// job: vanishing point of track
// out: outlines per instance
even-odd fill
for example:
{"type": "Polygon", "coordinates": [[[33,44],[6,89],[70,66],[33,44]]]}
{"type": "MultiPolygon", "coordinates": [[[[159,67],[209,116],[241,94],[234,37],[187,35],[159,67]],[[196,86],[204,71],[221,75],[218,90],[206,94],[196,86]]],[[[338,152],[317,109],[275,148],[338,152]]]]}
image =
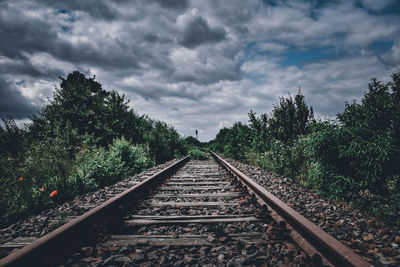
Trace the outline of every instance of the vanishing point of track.
{"type": "Polygon", "coordinates": [[[368,266],[369,264],[348,248],[292,209],[217,155],[213,153],[215,160],[203,161],[191,161],[186,157],[123,192],[34,242],[13,253],[0,261],[0,266],[37,266],[61,264],[74,266],[95,265],[132,266],[183,265],[230,265],[234,266],[251,265],[255,266],[285,264],[305,265],[368,266]]]}

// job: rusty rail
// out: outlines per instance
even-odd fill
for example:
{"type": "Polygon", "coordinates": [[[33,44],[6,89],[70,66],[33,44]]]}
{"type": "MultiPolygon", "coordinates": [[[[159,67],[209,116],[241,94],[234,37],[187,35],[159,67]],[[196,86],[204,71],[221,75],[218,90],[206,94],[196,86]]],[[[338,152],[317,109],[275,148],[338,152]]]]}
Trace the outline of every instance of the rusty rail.
{"type": "Polygon", "coordinates": [[[263,187],[248,177],[215,153],[211,151],[210,152],[221,164],[235,175],[241,181],[253,191],[261,199],[284,219],[312,245],[328,260],[335,266],[370,266],[370,264],[361,257],[323,230],[290,207],[268,191],[263,187]]]}
{"type": "Polygon", "coordinates": [[[185,157],[160,171],[129,189],[108,200],[102,204],[78,217],[37,240],[31,244],[24,247],[12,254],[0,260],[0,266],[42,266],[55,265],[57,261],[69,254],[75,248],[87,237],[90,227],[99,220],[103,220],[118,212],[118,207],[129,201],[136,198],[136,201],[141,196],[151,190],[155,183],[180,167],[190,158],[185,157]]]}

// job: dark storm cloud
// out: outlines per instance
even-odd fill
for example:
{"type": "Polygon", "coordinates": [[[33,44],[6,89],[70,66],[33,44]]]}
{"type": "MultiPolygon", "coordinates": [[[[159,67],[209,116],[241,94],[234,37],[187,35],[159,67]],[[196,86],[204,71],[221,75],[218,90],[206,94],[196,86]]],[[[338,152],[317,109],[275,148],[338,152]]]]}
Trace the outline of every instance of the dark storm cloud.
{"type": "MultiPolygon", "coordinates": [[[[67,13],[75,11],[81,11],[86,13],[93,17],[99,19],[99,18],[108,20],[112,20],[117,18],[120,16],[120,12],[114,7],[116,6],[111,5],[109,1],[87,0],[83,1],[79,0],[57,1],[49,0],[36,0],[37,3],[44,5],[47,7],[51,7],[56,9],[62,13],[67,13]]],[[[116,1],[112,1],[118,4],[122,4],[126,2],[126,0],[120,0],[116,1]]]]}
{"type": "Polygon", "coordinates": [[[33,106],[18,90],[15,85],[11,82],[5,79],[4,77],[0,76],[0,118],[6,118],[10,116],[16,119],[21,119],[26,118],[34,113],[38,111],[38,107],[33,106]]]}
{"type": "MultiPolygon", "coordinates": [[[[17,74],[26,76],[34,78],[39,78],[43,79],[52,80],[56,77],[61,76],[59,75],[64,75],[66,70],[59,66],[52,66],[49,68],[42,69],[31,62],[30,62],[29,58],[25,57],[25,56],[18,60],[13,60],[6,63],[0,64],[0,74],[5,75],[11,76],[17,74]]],[[[47,62],[43,62],[44,64],[47,62]]]]}
{"type": "Polygon", "coordinates": [[[221,41],[226,38],[226,32],[224,28],[220,27],[213,27],[213,28],[209,26],[206,20],[201,17],[197,17],[192,21],[188,24],[184,30],[183,35],[179,43],[184,46],[189,48],[193,48],[206,43],[216,43],[221,41]]]}
{"type": "Polygon", "coordinates": [[[140,1],[118,0],[76,0],[64,1],[42,0],[0,0],[0,74],[1,78],[0,111],[22,118],[45,103],[46,96],[52,98],[53,88],[59,84],[58,76],[65,76],[73,70],[78,70],[90,76],[94,74],[106,89],[115,89],[132,98],[132,107],[141,112],[176,125],[183,135],[188,133],[185,129],[194,129],[195,123],[201,120],[211,139],[220,126],[229,126],[236,120],[246,119],[247,112],[252,109],[260,113],[270,112],[281,96],[296,92],[300,85],[309,104],[315,106],[315,112],[324,115],[332,115],[343,110],[343,102],[361,98],[371,76],[383,80],[400,67],[400,42],[396,36],[400,36],[399,15],[388,11],[396,0],[319,1],[199,0],[162,0],[140,1]],[[368,48],[378,41],[393,41],[393,47],[379,53],[368,48]],[[319,58],[316,52],[323,48],[333,52],[331,58],[319,58]],[[308,54],[303,51],[308,51],[312,58],[304,64],[296,64],[302,60],[293,56],[308,54]],[[193,117],[181,116],[187,113],[193,117]]]}
{"type": "Polygon", "coordinates": [[[154,0],[160,4],[160,6],[167,8],[180,9],[184,9],[188,7],[188,0],[154,0]]]}
{"type": "Polygon", "coordinates": [[[0,53],[4,56],[11,58],[24,58],[23,53],[27,51],[45,51],[50,49],[54,39],[57,37],[57,32],[52,28],[51,23],[43,21],[40,19],[30,18],[26,18],[21,11],[7,5],[7,3],[1,4],[0,17],[0,39],[2,40],[0,46],[0,53]]]}
{"type": "MultiPolygon", "coordinates": [[[[23,60],[17,61],[13,61],[8,63],[4,63],[0,65],[0,73],[4,75],[5,74],[12,74],[17,73],[30,76],[33,77],[42,77],[45,73],[42,72],[36,68],[31,64],[24,59],[23,60]]],[[[47,77],[47,72],[46,75],[47,77]]]]}
{"type": "Polygon", "coordinates": [[[2,42],[0,46],[2,55],[6,57],[22,60],[27,59],[24,53],[46,52],[59,59],[66,61],[74,62],[74,64],[89,64],[101,66],[106,69],[111,69],[116,67],[123,68],[138,68],[137,62],[141,60],[139,57],[152,57],[152,55],[146,51],[141,49],[140,45],[130,44],[116,40],[104,40],[100,46],[94,41],[73,43],[66,38],[62,40],[59,36],[60,29],[55,26],[53,21],[48,21],[38,18],[26,17],[20,10],[13,8],[8,8],[10,9],[1,11],[0,20],[0,38],[2,42]]]}

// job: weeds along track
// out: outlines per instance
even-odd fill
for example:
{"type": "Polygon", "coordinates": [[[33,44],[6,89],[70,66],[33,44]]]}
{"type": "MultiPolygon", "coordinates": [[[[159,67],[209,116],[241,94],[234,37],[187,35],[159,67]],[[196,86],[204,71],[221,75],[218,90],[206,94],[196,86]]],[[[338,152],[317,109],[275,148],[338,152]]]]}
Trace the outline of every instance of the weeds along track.
{"type": "Polygon", "coordinates": [[[326,264],[357,266],[369,265],[348,249],[340,247],[334,252],[323,243],[327,240],[337,246],[325,232],[316,230],[301,218],[293,219],[291,212],[286,206],[281,207],[286,213],[279,210],[276,203],[266,198],[264,192],[242,177],[242,174],[216,155],[216,160],[196,161],[185,158],[172,164],[171,168],[166,168],[125,191],[31,244],[19,250],[0,261],[1,266],[23,265],[27,266],[61,264],[65,266],[141,266],[228,265],[237,266],[248,265],[259,266],[265,264],[269,266],[282,265],[302,265],[306,266],[326,264]],[[316,237],[311,234],[323,235],[316,237]]]}

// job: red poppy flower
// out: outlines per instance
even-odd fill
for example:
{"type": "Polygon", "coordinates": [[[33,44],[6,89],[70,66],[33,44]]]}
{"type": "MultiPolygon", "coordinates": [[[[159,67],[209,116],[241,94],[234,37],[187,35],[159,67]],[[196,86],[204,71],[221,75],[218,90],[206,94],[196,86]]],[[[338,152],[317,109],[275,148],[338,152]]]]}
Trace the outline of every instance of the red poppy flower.
{"type": "Polygon", "coordinates": [[[23,181],[24,179],[25,178],[21,177],[20,176],[19,181],[23,181]]]}
{"type": "Polygon", "coordinates": [[[59,193],[57,192],[59,191],[55,190],[50,193],[50,197],[53,197],[59,193]]]}
{"type": "Polygon", "coordinates": [[[44,187],[43,187],[39,189],[41,190],[39,191],[44,191],[44,187]]]}

